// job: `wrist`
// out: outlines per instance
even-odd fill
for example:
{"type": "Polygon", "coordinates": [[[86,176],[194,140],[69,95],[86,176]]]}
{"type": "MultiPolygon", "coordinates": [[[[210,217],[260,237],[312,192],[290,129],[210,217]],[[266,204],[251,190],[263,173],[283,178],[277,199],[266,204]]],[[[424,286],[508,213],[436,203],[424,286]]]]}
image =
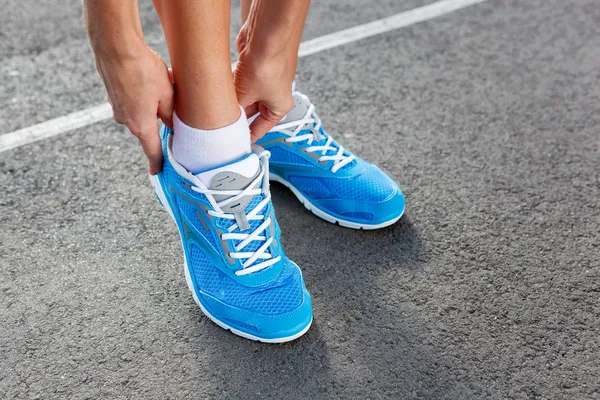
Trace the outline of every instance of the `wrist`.
{"type": "Polygon", "coordinates": [[[286,76],[289,69],[288,61],[289,59],[285,53],[280,52],[268,53],[263,49],[255,52],[249,45],[241,54],[238,62],[245,66],[247,73],[252,75],[256,79],[260,80],[265,79],[280,82],[286,76]]]}
{"type": "Polygon", "coordinates": [[[258,69],[276,69],[279,67],[283,68],[287,63],[288,60],[286,48],[280,46],[275,42],[272,46],[262,42],[258,43],[254,43],[250,41],[243,52],[244,54],[240,54],[240,58],[244,58],[253,66],[258,69]]]}
{"type": "Polygon", "coordinates": [[[247,23],[247,38],[246,45],[251,54],[263,60],[274,59],[285,53],[289,46],[294,26],[294,22],[290,20],[289,14],[291,10],[286,7],[285,1],[279,0],[254,0],[249,13],[247,23]]]}
{"type": "Polygon", "coordinates": [[[95,57],[103,59],[132,59],[140,57],[147,50],[147,46],[143,38],[133,33],[129,34],[122,34],[115,38],[110,37],[110,35],[105,35],[99,34],[97,38],[93,38],[93,35],[90,35],[90,40],[95,57]]]}
{"type": "Polygon", "coordinates": [[[124,1],[114,0],[84,0],[84,15],[88,34],[92,48],[96,56],[104,58],[115,57],[133,57],[139,54],[142,49],[147,47],[144,41],[137,1],[128,0],[124,1]]]}

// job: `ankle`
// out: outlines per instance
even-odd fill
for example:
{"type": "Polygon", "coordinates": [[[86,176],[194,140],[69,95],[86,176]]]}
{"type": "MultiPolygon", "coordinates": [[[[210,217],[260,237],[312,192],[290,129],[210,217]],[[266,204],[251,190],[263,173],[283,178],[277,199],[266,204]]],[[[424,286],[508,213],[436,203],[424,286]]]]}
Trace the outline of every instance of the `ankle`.
{"type": "Polygon", "coordinates": [[[190,172],[196,173],[232,162],[250,153],[251,149],[250,133],[246,116],[240,106],[240,115],[232,124],[216,129],[199,129],[188,125],[182,121],[175,112],[173,116],[174,125],[173,154],[176,160],[190,172]]]}

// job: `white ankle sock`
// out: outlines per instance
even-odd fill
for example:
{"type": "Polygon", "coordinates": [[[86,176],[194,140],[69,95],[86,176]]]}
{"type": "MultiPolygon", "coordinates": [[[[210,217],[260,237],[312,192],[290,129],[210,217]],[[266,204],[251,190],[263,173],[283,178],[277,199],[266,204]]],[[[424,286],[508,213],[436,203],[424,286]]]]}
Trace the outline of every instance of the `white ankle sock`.
{"type": "Polygon", "coordinates": [[[244,111],[240,106],[241,114],[237,121],[227,126],[211,130],[204,130],[191,127],[182,122],[177,115],[173,113],[174,133],[172,148],[174,158],[191,173],[195,174],[237,160],[251,152],[251,142],[248,122],[244,111]]]}

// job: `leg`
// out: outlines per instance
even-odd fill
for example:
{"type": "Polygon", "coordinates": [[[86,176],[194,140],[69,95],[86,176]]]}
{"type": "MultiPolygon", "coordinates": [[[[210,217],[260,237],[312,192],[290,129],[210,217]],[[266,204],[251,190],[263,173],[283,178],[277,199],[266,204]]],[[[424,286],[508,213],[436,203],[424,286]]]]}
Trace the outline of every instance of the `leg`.
{"type": "MultiPolygon", "coordinates": [[[[289,48],[292,49],[296,49],[299,45],[301,41],[303,29],[304,25],[299,25],[294,30],[289,48]]],[[[241,16],[242,24],[244,24],[248,17],[253,0],[241,0],[241,16]]],[[[295,74],[298,56],[295,50],[288,52],[290,70],[290,74],[295,74]]],[[[305,20],[308,9],[306,9],[303,15],[299,15],[298,18],[299,19],[305,20]]],[[[292,76],[292,80],[296,77],[292,76]]]]}
{"type": "MultiPolygon", "coordinates": [[[[268,133],[256,142],[271,152],[271,179],[279,182],[291,188],[293,192],[309,210],[325,220],[350,228],[375,229],[391,225],[401,217],[405,208],[405,200],[399,187],[378,168],[365,162],[343,148],[325,132],[309,98],[298,91],[293,90],[294,106],[283,121],[276,126],[275,132],[268,133]],[[296,166],[300,158],[305,167],[314,166],[313,171],[305,176],[308,180],[298,179],[299,174],[296,166]],[[317,177],[322,178],[323,189],[320,193],[312,185],[312,181],[317,177]],[[289,136],[286,143],[276,139],[282,134],[289,136]],[[310,133],[306,128],[307,124],[312,124],[313,128],[310,133]],[[343,198],[337,193],[343,193],[343,198]]],[[[241,16],[244,23],[248,17],[253,0],[241,0],[241,16]]],[[[293,31],[292,41],[297,47],[300,43],[302,34],[302,26],[293,31]]],[[[297,52],[288,52],[289,64],[293,66],[293,74],[297,63],[297,52]]],[[[238,47],[245,39],[238,36],[238,47]]],[[[242,29],[241,36],[247,34],[242,29]]]]}
{"type": "Polygon", "coordinates": [[[174,157],[165,157],[163,171],[152,179],[157,197],[175,221],[182,239],[188,287],[205,314],[220,326],[246,338],[268,342],[283,342],[295,339],[305,333],[312,323],[312,305],[298,266],[286,258],[279,242],[279,232],[273,211],[267,179],[269,152],[250,153],[250,133],[245,113],[241,113],[235,92],[229,58],[229,4],[222,1],[200,0],[155,0],[166,34],[173,65],[176,90],[175,96],[174,133],[165,128],[161,137],[163,146],[171,150],[174,157]],[[219,159],[208,162],[215,154],[219,159]]]}
{"type": "Polygon", "coordinates": [[[228,1],[197,0],[193,1],[169,0],[154,0],[155,5],[165,32],[174,75],[176,94],[175,109],[179,117],[189,125],[203,129],[216,129],[230,124],[238,118],[240,113],[231,75],[229,43],[230,6],[228,1]]]}
{"type": "Polygon", "coordinates": [[[245,115],[241,115],[231,73],[229,43],[230,3],[225,1],[198,0],[194,1],[178,0],[153,0],[164,29],[173,70],[175,90],[175,103],[173,153],[178,162],[194,173],[238,159],[250,152],[250,138],[245,115]]]}

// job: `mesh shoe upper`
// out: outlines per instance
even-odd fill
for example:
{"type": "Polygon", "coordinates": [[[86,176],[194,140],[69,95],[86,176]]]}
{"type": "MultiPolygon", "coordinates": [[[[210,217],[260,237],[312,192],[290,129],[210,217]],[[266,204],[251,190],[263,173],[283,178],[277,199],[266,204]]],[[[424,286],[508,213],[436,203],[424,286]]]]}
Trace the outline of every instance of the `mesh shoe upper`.
{"type": "Polygon", "coordinates": [[[295,106],[284,120],[257,142],[271,153],[271,169],[275,179],[287,182],[320,211],[336,218],[353,222],[373,225],[396,219],[403,213],[405,205],[404,198],[397,184],[377,167],[357,157],[341,146],[327,134],[321,126],[321,122],[308,98],[299,92],[294,91],[295,106]]]}
{"type": "Polygon", "coordinates": [[[333,177],[305,176],[290,174],[289,181],[297,187],[299,187],[313,199],[320,199],[327,198],[343,200],[351,200],[371,202],[380,202],[385,200],[391,196],[397,189],[393,183],[388,180],[378,168],[372,165],[364,163],[364,171],[346,179],[342,179],[333,177]]]}
{"type": "MultiPolygon", "coordinates": [[[[237,220],[216,212],[215,204],[222,204],[213,199],[228,198],[219,194],[231,192],[205,188],[206,193],[200,193],[193,187],[202,183],[182,174],[173,164],[167,146],[170,131],[166,127],[162,133],[165,162],[159,177],[181,234],[188,268],[195,292],[203,307],[214,317],[240,330],[269,337],[288,334],[312,319],[310,300],[299,268],[287,258],[279,242],[280,233],[268,190],[262,190],[262,185],[257,185],[258,193],[254,193],[240,213],[247,217],[248,228],[242,231],[237,220]],[[278,261],[251,273],[245,273],[246,268],[251,268],[270,260],[278,261]],[[247,245],[240,247],[244,239],[240,237],[255,231],[259,232],[255,239],[248,241],[247,245]],[[246,267],[244,263],[257,251],[261,255],[246,267]],[[253,217],[252,211],[262,206],[259,212],[253,217]],[[262,247],[272,239],[267,248],[262,247]],[[236,254],[244,256],[236,259],[236,254]]],[[[266,159],[260,168],[267,168],[266,159]]],[[[243,197],[236,202],[245,203],[243,197]]]]}

